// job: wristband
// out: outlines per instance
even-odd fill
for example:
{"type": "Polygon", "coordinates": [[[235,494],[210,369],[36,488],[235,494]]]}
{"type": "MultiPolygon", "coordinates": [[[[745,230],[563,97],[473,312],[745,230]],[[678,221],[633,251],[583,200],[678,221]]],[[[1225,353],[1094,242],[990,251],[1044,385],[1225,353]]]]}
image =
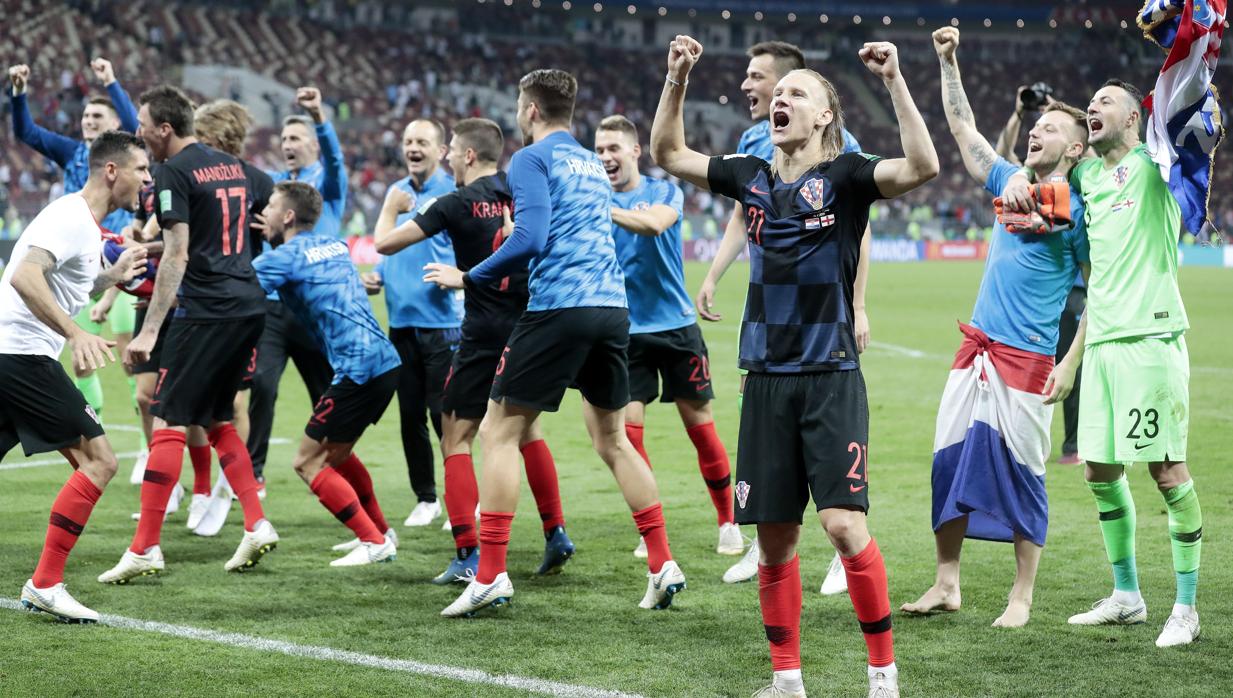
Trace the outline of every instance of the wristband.
{"type": "Polygon", "coordinates": [[[680,87],[688,85],[688,79],[685,79],[684,82],[680,82],[672,78],[670,74],[666,74],[665,78],[667,82],[675,86],[680,87]]]}

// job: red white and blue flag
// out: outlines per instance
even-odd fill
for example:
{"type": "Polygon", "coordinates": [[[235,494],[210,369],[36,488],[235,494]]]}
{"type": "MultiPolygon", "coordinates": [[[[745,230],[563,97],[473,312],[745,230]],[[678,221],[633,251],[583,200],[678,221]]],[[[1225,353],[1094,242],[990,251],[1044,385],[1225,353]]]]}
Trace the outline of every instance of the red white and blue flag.
{"type": "Polygon", "coordinates": [[[1171,192],[1181,207],[1184,227],[1196,235],[1208,220],[1208,203],[1214,152],[1225,134],[1217,98],[1211,84],[1219,56],[1228,0],[1148,0],[1138,16],[1138,23],[1145,37],[1169,52],[1152,93],[1143,103],[1149,113],[1147,125],[1147,146],[1171,192]]]}
{"type": "Polygon", "coordinates": [[[1011,542],[1017,534],[1043,547],[1048,529],[1048,503],[1045,485],[1045,463],[1050,451],[1050,426],[1054,406],[1044,404],[1043,390],[1054,363],[1053,356],[1022,350],[992,340],[980,329],[960,323],[964,340],[956,355],[937,415],[932,474],[932,523],[935,531],[949,521],[967,515],[966,538],[1011,542]]]}

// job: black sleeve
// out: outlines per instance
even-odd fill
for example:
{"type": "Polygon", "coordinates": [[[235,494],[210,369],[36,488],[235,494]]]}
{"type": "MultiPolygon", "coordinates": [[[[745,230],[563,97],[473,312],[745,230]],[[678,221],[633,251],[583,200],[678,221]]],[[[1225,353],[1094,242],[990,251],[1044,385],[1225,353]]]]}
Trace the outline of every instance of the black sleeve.
{"type": "Polygon", "coordinates": [[[187,223],[189,219],[189,197],[191,186],[189,177],[174,165],[165,164],[158,169],[155,185],[155,211],[161,227],[167,229],[176,223],[187,223]]]}
{"type": "Polygon", "coordinates": [[[847,153],[840,156],[836,163],[842,163],[844,169],[843,173],[849,189],[856,203],[862,206],[867,206],[878,200],[886,198],[879,190],[874,175],[877,163],[882,159],[878,157],[861,153],[847,153]]]}
{"type": "Polygon", "coordinates": [[[261,229],[256,226],[256,214],[262,213],[268,204],[273,192],[274,183],[270,176],[263,171],[245,162],[244,169],[252,190],[252,196],[248,220],[251,221],[249,228],[249,238],[253,257],[260,254],[265,249],[265,240],[261,229]]]}
{"type": "Polygon", "coordinates": [[[435,199],[426,206],[419,209],[414,217],[414,221],[428,238],[448,228],[450,221],[458,221],[467,215],[462,197],[455,192],[451,192],[435,199]]]}
{"type": "Polygon", "coordinates": [[[741,201],[745,187],[755,175],[759,169],[766,166],[765,162],[756,157],[740,154],[729,154],[729,155],[710,157],[707,176],[709,189],[714,193],[729,197],[737,201],[741,201]]]}

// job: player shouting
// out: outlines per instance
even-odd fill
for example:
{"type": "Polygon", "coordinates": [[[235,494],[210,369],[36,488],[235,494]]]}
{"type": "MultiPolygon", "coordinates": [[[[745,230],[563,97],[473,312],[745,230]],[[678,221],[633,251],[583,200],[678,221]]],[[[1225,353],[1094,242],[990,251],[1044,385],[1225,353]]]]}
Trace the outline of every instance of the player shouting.
{"type": "Polygon", "coordinates": [[[760,543],[759,588],[763,620],[771,649],[774,680],[760,696],[804,696],[800,665],[801,581],[796,546],[806,502],[812,494],[823,528],[841,556],[852,602],[869,650],[870,696],[898,696],[885,565],[877,545],[868,532],[868,407],[854,330],[853,291],[869,207],[876,199],[900,196],[934,177],[938,171],[937,155],[899,69],[896,46],[882,42],[865,44],[858,54],[869,70],[883,80],[895,108],[905,157],[887,160],[842,152],[842,108],[832,84],[813,70],[792,70],[776,84],[771,105],[771,137],[775,147],[773,163],[741,154],[710,158],[685,146],[682,109],[689,73],[702,53],[701,43],[680,35],[671,43],[666,80],[651,136],[652,153],[660,167],[694,184],[740,201],[744,210],[751,253],[750,283],[741,338],[740,364],[749,371],[744,392],[751,409],[742,411],[736,485],[738,523],[757,523],[760,543]]]}
{"type": "MultiPolygon", "coordinates": [[[[472,458],[472,445],[488,406],[488,397],[505,344],[528,302],[527,271],[513,272],[495,286],[475,287],[466,294],[461,341],[444,383],[442,399],[446,506],[457,554],[433,583],[444,584],[465,580],[478,570],[478,542],[475,513],[480,498],[472,458]]],[[[413,196],[400,187],[391,187],[375,230],[376,250],[388,256],[447,231],[460,270],[468,271],[492,255],[505,239],[505,224],[512,202],[506,175],[497,169],[504,147],[503,134],[497,123],[484,119],[466,119],[455,125],[447,159],[458,189],[433,199],[412,214],[413,196]]],[[[575,551],[565,530],[555,463],[535,419],[519,442],[529,483],[539,511],[546,541],[545,553],[537,574],[558,573],[575,551]]]]}

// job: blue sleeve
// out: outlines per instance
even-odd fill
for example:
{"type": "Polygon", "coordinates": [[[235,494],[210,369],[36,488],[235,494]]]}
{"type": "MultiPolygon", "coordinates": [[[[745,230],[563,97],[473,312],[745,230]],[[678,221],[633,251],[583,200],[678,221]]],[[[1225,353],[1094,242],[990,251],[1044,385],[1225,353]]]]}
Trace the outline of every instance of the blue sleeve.
{"type": "Polygon", "coordinates": [[[374,267],[373,272],[383,276],[383,271],[387,255],[381,255],[378,261],[374,267]]]}
{"type": "Polygon", "coordinates": [[[340,216],[345,205],[347,190],[347,175],[340,143],[335,130],[330,122],[316,125],[316,132],[323,160],[323,176],[320,192],[326,205],[335,205],[340,216]]]}
{"type": "Polygon", "coordinates": [[[266,294],[276,292],[291,280],[295,269],[295,252],[290,249],[291,245],[284,245],[264,252],[253,260],[252,265],[257,275],[258,280],[266,294]]]}
{"type": "Polygon", "coordinates": [[[14,134],[21,141],[57,163],[61,168],[65,168],[73,158],[81,142],[53,132],[35,124],[30,114],[26,94],[12,97],[12,117],[14,134]]]}
{"type": "Polygon", "coordinates": [[[117,79],[106,88],[112,103],[121,123],[121,130],[135,134],[139,127],[138,112],[127,93],[117,79]]]}
{"type": "Polygon", "coordinates": [[[466,274],[473,282],[483,285],[491,284],[515,271],[526,268],[529,261],[543,249],[546,243],[551,216],[551,203],[549,194],[548,165],[538,153],[528,150],[522,150],[515,154],[511,161],[508,179],[514,203],[515,219],[514,232],[494,253],[466,274]]]}
{"type": "Polygon", "coordinates": [[[1003,190],[1010,177],[1017,173],[1020,169],[1012,164],[1004,158],[999,157],[992,166],[986,180],[985,185],[986,190],[995,196],[1001,196],[1003,190]]]}
{"type": "Polygon", "coordinates": [[[861,146],[855,137],[846,129],[842,129],[843,151],[845,153],[857,153],[862,152],[861,146]]]}
{"type": "Polygon", "coordinates": [[[1090,264],[1090,246],[1086,228],[1085,205],[1076,190],[1071,192],[1073,199],[1071,209],[1072,218],[1075,222],[1071,230],[1066,233],[1074,259],[1077,264],[1090,264]]]}
{"type": "Polygon", "coordinates": [[[675,210],[679,216],[683,214],[683,205],[684,199],[683,190],[672,183],[664,180],[662,190],[656,198],[655,203],[669,206],[675,210]]]}

